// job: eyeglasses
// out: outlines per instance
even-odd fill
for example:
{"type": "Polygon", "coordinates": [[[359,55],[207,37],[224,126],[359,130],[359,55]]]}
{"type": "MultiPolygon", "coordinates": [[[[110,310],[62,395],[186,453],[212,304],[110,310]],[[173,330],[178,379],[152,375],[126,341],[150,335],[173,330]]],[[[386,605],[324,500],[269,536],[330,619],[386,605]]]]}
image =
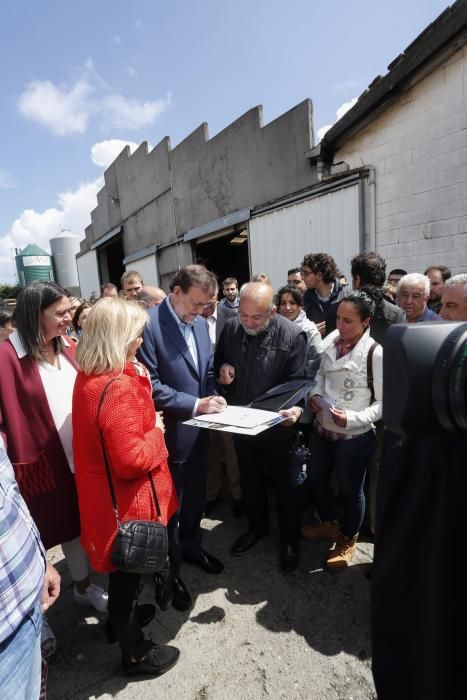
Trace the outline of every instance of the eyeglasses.
{"type": "Polygon", "coordinates": [[[214,307],[214,303],[210,301],[210,302],[206,303],[198,302],[194,301],[189,294],[185,294],[188,299],[193,309],[197,311],[202,310],[206,310],[210,309],[214,307]]]}
{"type": "Polygon", "coordinates": [[[308,269],[301,268],[301,273],[304,277],[308,275],[313,273],[313,271],[308,269]]]}

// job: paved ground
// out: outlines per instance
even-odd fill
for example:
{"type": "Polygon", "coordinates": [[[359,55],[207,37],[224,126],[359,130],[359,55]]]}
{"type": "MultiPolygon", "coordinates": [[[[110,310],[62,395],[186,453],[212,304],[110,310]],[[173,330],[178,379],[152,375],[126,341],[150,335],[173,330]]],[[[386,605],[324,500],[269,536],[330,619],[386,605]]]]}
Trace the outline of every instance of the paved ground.
{"type": "MultiPolygon", "coordinates": [[[[176,644],[182,652],[178,665],[159,679],[130,681],[120,673],[118,647],[107,645],[103,632],[103,619],[98,619],[89,609],[74,605],[69,578],[59,546],[52,552],[52,557],[62,575],[63,593],[48,616],[59,641],[59,649],[49,665],[48,700],[117,698],[121,700],[159,698],[183,700],[242,700],[268,698],[286,698],[290,700],[371,700],[376,697],[371,674],[369,618],[369,584],[365,574],[372,557],[372,545],[362,538],[351,568],[340,574],[330,574],[321,568],[327,545],[302,542],[302,559],[299,569],[290,576],[280,575],[277,565],[276,533],[242,558],[233,558],[228,554],[230,543],[245,530],[245,521],[231,519],[228,503],[224,501],[215,513],[219,520],[204,520],[206,549],[219,556],[225,563],[225,572],[216,578],[186,564],[182,575],[194,594],[195,606],[188,614],[171,610],[159,613],[150,630],[154,641],[176,644]]],[[[149,602],[151,593],[148,586],[142,597],[149,602]]]]}

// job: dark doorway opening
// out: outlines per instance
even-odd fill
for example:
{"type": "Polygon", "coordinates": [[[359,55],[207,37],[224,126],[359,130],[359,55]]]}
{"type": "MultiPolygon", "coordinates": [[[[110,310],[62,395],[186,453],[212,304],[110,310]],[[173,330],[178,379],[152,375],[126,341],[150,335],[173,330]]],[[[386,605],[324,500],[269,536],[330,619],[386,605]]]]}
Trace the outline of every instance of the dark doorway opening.
{"type": "Polygon", "coordinates": [[[208,269],[215,273],[219,281],[220,289],[220,298],[222,294],[221,284],[224,279],[228,277],[233,277],[237,279],[240,286],[250,279],[250,274],[248,240],[248,233],[246,229],[239,231],[234,231],[227,235],[204,242],[197,243],[196,248],[196,261],[201,264],[205,265],[208,269]]]}
{"type": "Polygon", "coordinates": [[[122,236],[115,237],[106,245],[100,247],[98,253],[100,279],[101,283],[111,282],[120,288],[120,283],[121,277],[126,270],[123,264],[124,254],[122,236]]]}

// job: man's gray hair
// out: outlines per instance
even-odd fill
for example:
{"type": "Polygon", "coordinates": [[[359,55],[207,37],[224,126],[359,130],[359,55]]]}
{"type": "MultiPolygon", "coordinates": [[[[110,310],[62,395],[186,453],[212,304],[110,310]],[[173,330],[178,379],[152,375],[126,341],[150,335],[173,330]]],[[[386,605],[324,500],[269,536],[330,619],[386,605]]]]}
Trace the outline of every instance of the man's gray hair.
{"type": "Polygon", "coordinates": [[[457,286],[464,285],[464,300],[467,301],[467,273],[462,273],[452,277],[447,280],[444,285],[446,287],[452,287],[457,286]]]}
{"type": "Polygon", "coordinates": [[[400,280],[397,286],[397,293],[399,293],[403,287],[408,286],[412,286],[423,287],[424,289],[425,296],[428,296],[430,292],[430,281],[428,277],[420,273],[410,273],[403,276],[400,280]]]}
{"type": "Polygon", "coordinates": [[[247,293],[260,294],[265,294],[270,293],[271,297],[270,304],[271,311],[275,306],[275,294],[274,290],[271,285],[267,284],[263,282],[252,282],[250,281],[243,284],[240,289],[239,293],[240,299],[247,293]]]}

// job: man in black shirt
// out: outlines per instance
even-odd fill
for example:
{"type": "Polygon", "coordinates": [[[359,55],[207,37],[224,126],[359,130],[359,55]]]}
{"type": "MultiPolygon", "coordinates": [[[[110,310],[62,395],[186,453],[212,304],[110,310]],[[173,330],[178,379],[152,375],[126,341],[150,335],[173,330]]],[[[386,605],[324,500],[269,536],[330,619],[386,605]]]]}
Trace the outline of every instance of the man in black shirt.
{"type": "MultiPolygon", "coordinates": [[[[266,391],[289,380],[304,376],[306,353],[306,335],[299,327],[276,313],[274,291],[270,285],[250,282],[241,288],[239,316],[226,322],[215,353],[215,370],[220,382],[225,388],[228,402],[234,405],[246,406],[266,391]]],[[[232,555],[239,556],[249,551],[268,531],[268,512],[267,489],[264,471],[266,463],[275,489],[281,542],[280,566],[283,573],[291,573],[299,563],[300,510],[297,489],[293,489],[288,472],[287,465],[294,436],[290,426],[300,418],[303,409],[296,406],[280,413],[287,417],[286,421],[253,437],[234,434],[234,440],[240,471],[240,480],[249,527],[248,531],[238,538],[231,548],[232,555]]]]}

